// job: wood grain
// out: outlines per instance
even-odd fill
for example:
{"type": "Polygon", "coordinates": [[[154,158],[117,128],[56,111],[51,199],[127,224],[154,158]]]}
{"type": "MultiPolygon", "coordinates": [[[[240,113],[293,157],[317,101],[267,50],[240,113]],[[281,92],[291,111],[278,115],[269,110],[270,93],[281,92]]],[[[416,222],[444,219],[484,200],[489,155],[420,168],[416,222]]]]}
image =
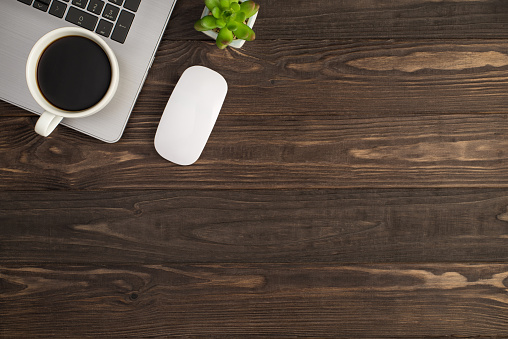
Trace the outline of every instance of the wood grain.
{"type": "Polygon", "coordinates": [[[123,138],[119,143],[111,145],[92,140],[66,128],[59,128],[52,137],[46,139],[36,136],[33,130],[35,118],[4,118],[0,135],[0,187],[5,190],[42,190],[65,189],[95,190],[112,189],[279,189],[325,188],[464,187],[508,187],[508,159],[506,154],[508,129],[506,114],[486,115],[402,116],[395,120],[390,117],[366,118],[354,117],[302,116],[287,117],[274,115],[263,119],[266,123],[261,123],[258,117],[246,115],[221,116],[199,161],[191,167],[182,167],[169,163],[157,154],[152,143],[159,117],[139,116],[132,118],[123,138]]]}
{"type": "Polygon", "coordinates": [[[8,263],[58,262],[71,264],[96,263],[134,263],[253,262],[295,262],[376,263],[483,261],[506,262],[508,258],[508,196],[505,189],[484,190],[466,189],[451,190],[437,189],[413,190],[402,189],[398,190],[327,190],[281,191],[277,190],[249,191],[215,190],[177,191],[33,192],[0,192],[0,224],[1,262],[8,263]]]}
{"type": "Polygon", "coordinates": [[[6,337],[73,337],[96,336],[98,332],[111,337],[219,336],[224,337],[374,337],[467,336],[508,336],[507,288],[508,284],[508,266],[504,264],[465,265],[461,264],[382,265],[264,264],[222,264],[202,265],[87,266],[50,265],[34,266],[0,266],[0,302],[1,334],[6,337]]]}
{"type": "MultiPolygon", "coordinates": [[[[276,39],[355,39],[416,38],[420,39],[431,38],[508,38],[508,32],[506,31],[508,4],[502,0],[399,0],[382,1],[372,0],[347,0],[343,1],[325,0],[309,2],[304,0],[281,0],[275,1],[257,0],[261,7],[254,27],[257,40],[276,39]]],[[[200,16],[204,6],[202,1],[178,1],[164,39],[184,40],[193,39],[204,39],[204,34],[193,31],[193,24],[200,16]]]]}
{"type": "Polygon", "coordinates": [[[203,9],[202,1],[178,1],[124,136],[116,144],[106,144],[61,126],[47,139],[34,134],[35,115],[0,101],[0,338],[94,337],[217,337],[222,338],[281,337],[357,338],[508,337],[508,161],[506,151],[508,144],[508,1],[496,0],[376,0],[263,1],[255,28],[258,38],[241,49],[217,50],[212,41],[191,27],[203,9]],[[202,158],[192,167],[177,167],[158,157],[153,146],[153,137],[164,106],[182,72],[191,65],[203,65],[221,72],[229,83],[229,93],[202,158]]]}
{"type": "Polygon", "coordinates": [[[220,71],[228,81],[230,89],[221,114],[267,114],[296,115],[325,114],[333,116],[351,114],[366,116],[379,115],[398,115],[402,113],[424,114],[461,113],[502,113],[508,111],[508,107],[505,96],[508,90],[508,44],[505,40],[492,42],[464,40],[385,41],[367,41],[339,42],[328,40],[300,40],[284,42],[270,41],[241,50],[218,50],[212,43],[190,42],[185,44],[165,43],[161,46],[144,90],[147,95],[142,97],[137,107],[139,111],[157,114],[163,110],[165,101],[182,72],[191,65],[200,64],[220,71]],[[150,102],[143,101],[143,97],[149,98],[150,102]],[[176,63],[180,68],[170,67],[176,63]]]}

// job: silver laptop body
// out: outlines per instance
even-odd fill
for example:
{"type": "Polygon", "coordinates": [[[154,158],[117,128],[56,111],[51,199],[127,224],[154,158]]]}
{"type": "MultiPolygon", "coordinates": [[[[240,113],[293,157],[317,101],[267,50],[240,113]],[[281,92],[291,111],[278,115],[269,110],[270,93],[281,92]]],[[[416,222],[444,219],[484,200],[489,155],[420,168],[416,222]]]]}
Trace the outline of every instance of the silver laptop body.
{"type": "MultiPolygon", "coordinates": [[[[118,89],[114,98],[103,111],[89,117],[74,119],[63,119],[62,124],[103,141],[111,143],[118,141],[122,135],[134,105],[151,65],[161,38],[173,9],[176,0],[142,0],[137,11],[133,12],[135,16],[124,43],[120,43],[109,38],[103,37],[116,54],[120,69],[120,80],[118,89]]],[[[38,39],[51,30],[66,26],[76,26],[66,20],[66,16],[73,5],[74,0],[67,2],[66,13],[60,18],[50,14],[49,9],[45,11],[34,8],[34,4],[28,5],[17,0],[2,0],[2,9],[0,13],[0,99],[18,106],[37,114],[42,114],[42,110],[31,96],[26,83],[25,70],[27,57],[32,47],[38,39]]],[[[123,4],[123,0],[117,1],[110,1],[104,0],[104,11],[107,5],[115,2],[123,4]]],[[[92,0],[76,0],[79,5],[92,0]]],[[[100,13],[98,23],[101,19],[109,20],[100,13]]],[[[122,6],[117,6],[119,10],[123,10],[122,6]]],[[[87,11],[87,7],[79,10],[87,11]]]]}

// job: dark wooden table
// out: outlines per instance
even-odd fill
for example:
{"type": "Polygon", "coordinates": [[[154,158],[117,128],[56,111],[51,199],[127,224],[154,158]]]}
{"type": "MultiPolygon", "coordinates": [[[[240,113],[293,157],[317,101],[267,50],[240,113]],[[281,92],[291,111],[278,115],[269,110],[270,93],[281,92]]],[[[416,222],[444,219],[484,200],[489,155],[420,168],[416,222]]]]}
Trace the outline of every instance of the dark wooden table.
{"type": "Polygon", "coordinates": [[[37,136],[33,130],[37,116],[5,103],[0,103],[0,333],[1,337],[165,337],[173,336],[262,337],[345,337],[508,336],[508,0],[378,0],[260,1],[261,10],[256,23],[257,40],[239,49],[218,50],[210,39],[191,28],[204,7],[199,0],[179,0],[145,85],[121,141],[108,145],[61,126],[48,139],[37,136]],[[162,110],[181,73],[191,65],[203,65],[219,71],[229,82],[229,93],[208,144],[197,164],[181,168],[162,159],[153,148],[153,139],[162,110]]]}

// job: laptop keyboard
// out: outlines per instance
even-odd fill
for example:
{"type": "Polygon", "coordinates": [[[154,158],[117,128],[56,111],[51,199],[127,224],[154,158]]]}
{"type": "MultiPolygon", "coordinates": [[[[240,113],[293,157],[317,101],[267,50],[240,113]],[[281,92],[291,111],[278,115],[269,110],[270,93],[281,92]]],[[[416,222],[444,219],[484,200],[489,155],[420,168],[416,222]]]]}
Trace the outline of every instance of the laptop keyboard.
{"type": "Polygon", "coordinates": [[[123,44],[126,39],[141,0],[111,0],[107,1],[99,0],[17,0],[58,18],[64,19],[69,22],[95,32],[103,36],[123,44]]]}

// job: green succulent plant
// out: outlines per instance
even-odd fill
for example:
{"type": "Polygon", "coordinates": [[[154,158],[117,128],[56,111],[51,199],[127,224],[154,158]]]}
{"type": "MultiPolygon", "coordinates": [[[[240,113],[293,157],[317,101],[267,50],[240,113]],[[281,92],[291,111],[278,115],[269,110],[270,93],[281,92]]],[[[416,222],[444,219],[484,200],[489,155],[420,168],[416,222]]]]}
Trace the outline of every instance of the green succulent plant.
{"type": "Polygon", "coordinates": [[[226,48],[235,38],[251,41],[255,39],[255,33],[250,27],[245,24],[245,20],[257,13],[259,9],[259,5],[250,0],[239,3],[239,0],[204,0],[206,6],[210,11],[211,15],[207,15],[200,19],[194,24],[194,28],[198,31],[203,31],[219,29],[218,35],[216,41],[216,45],[221,49],[226,48]]]}

